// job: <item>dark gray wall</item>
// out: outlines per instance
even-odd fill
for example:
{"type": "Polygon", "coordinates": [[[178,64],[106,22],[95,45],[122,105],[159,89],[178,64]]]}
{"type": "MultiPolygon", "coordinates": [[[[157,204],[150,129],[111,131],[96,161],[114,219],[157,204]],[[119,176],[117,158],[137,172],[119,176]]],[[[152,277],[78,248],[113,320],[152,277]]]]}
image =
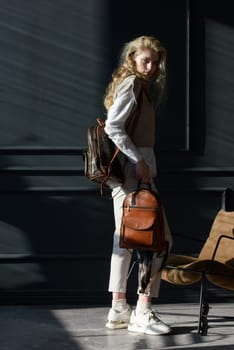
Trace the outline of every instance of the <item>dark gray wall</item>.
{"type": "MultiPolygon", "coordinates": [[[[147,2],[146,13],[142,14],[142,4],[136,1],[80,0],[44,0],[34,1],[0,0],[0,38],[1,42],[0,87],[1,120],[0,137],[0,258],[0,299],[3,303],[54,302],[93,304],[104,304],[110,301],[107,288],[113,229],[112,203],[108,194],[101,197],[97,186],[88,182],[83,176],[82,150],[86,147],[86,129],[100,116],[104,116],[102,100],[106,85],[117,62],[120,49],[123,43],[139,35],[150,34],[157,36],[168,49],[168,100],[159,113],[156,150],[158,157],[159,175],[157,181],[174,235],[174,251],[189,254],[197,254],[209,230],[212,220],[221,206],[225,188],[234,188],[233,145],[234,126],[232,97],[234,74],[232,1],[223,0],[221,9],[219,1],[153,0],[147,2]]],[[[171,287],[162,284],[162,300],[175,301],[193,295],[190,290],[174,291],[171,299],[171,287]]],[[[130,282],[130,297],[134,294],[135,283],[132,275],[130,282]]],[[[229,210],[234,202],[230,199],[229,210]]]]}

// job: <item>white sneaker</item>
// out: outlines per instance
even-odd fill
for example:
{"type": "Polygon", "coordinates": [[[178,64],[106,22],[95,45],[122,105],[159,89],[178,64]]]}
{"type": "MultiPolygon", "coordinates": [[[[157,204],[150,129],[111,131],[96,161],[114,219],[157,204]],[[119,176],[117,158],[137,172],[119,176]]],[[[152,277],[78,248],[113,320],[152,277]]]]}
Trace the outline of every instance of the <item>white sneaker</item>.
{"type": "Polygon", "coordinates": [[[132,332],[144,333],[145,334],[154,335],[167,334],[171,332],[171,328],[162,321],[159,318],[152,310],[148,309],[144,313],[137,315],[136,314],[135,310],[131,313],[130,323],[128,327],[128,330],[132,332]]]}
{"type": "Polygon", "coordinates": [[[118,329],[127,328],[129,324],[131,313],[131,309],[129,305],[127,305],[127,307],[124,311],[120,312],[112,308],[109,310],[107,324],[106,322],[106,327],[112,329],[118,329]]]}

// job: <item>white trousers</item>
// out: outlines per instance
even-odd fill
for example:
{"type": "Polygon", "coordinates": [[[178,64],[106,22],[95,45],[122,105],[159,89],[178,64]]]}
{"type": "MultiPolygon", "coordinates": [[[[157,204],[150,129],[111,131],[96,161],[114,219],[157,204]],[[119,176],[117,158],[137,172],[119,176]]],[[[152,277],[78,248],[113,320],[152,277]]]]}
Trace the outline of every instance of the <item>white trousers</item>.
{"type": "MultiPolygon", "coordinates": [[[[117,292],[126,293],[127,285],[127,278],[130,266],[132,255],[127,249],[120,248],[119,245],[120,228],[122,219],[122,208],[123,202],[127,194],[137,189],[138,183],[134,175],[134,166],[128,163],[128,168],[126,171],[126,180],[123,186],[114,188],[112,192],[114,211],[115,225],[115,229],[113,241],[113,247],[111,259],[109,287],[109,292],[117,292]]],[[[163,253],[158,257],[158,253],[154,253],[151,272],[151,278],[149,283],[145,290],[144,294],[151,297],[158,297],[159,293],[161,277],[161,273],[160,269],[165,256],[163,253]]],[[[169,227],[164,213],[164,215],[166,230],[166,238],[169,243],[169,247],[171,247],[171,236],[169,227]]],[[[136,293],[140,294],[140,284],[136,293]]],[[[152,189],[156,190],[154,185],[152,182],[152,189]]]]}

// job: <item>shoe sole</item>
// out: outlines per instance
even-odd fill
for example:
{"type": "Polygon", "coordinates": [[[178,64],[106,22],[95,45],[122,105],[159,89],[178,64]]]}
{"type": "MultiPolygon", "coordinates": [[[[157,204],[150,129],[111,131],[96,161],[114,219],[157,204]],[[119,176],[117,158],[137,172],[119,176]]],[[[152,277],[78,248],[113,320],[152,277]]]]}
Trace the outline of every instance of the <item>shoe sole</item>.
{"type": "Polygon", "coordinates": [[[152,335],[161,335],[168,334],[172,331],[170,330],[161,331],[155,332],[157,331],[151,331],[143,328],[136,325],[131,325],[131,323],[128,327],[128,331],[138,333],[152,335]]]}
{"type": "Polygon", "coordinates": [[[113,330],[114,329],[121,329],[128,328],[129,325],[130,324],[123,321],[124,322],[118,322],[108,321],[105,326],[107,326],[105,327],[113,330]]]}

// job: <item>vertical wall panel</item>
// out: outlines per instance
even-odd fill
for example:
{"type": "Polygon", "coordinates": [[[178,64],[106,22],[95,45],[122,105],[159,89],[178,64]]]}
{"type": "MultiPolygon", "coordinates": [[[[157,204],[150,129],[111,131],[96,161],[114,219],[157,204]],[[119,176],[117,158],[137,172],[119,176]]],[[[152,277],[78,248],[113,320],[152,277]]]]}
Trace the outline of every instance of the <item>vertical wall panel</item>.
{"type": "Polygon", "coordinates": [[[100,93],[103,81],[102,73],[105,68],[106,47],[105,32],[106,27],[105,12],[105,0],[98,1],[87,0],[71,1],[57,0],[21,1],[11,0],[9,1],[1,1],[0,18],[1,38],[1,62],[0,66],[1,86],[1,112],[2,117],[0,135],[1,145],[31,145],[72,146],[83,145],[85,140],[83,130],[94,116],[99,113],[101,104],[100,93]]]}

